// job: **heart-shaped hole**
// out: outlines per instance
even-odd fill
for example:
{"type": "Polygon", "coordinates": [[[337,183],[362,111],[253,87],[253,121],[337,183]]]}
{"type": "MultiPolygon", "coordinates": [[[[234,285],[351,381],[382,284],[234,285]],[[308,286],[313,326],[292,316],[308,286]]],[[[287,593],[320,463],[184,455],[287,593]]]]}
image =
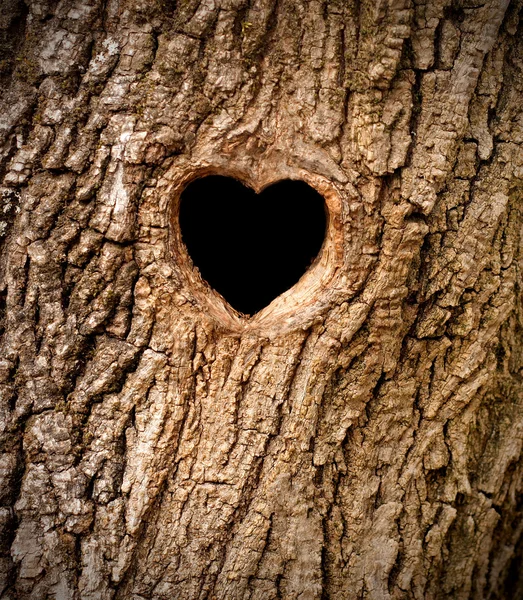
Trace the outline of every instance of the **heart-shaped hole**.
{"type": "Polygon", "coordinates": [[[307,270],[320,251],[326,233],[326,208],[324,199],[319,193],[303,181],[284,180],[269,186],[258,194],[238,181],[229,177],[211,175],[193,181],[181,192],[179,222],[183,241],[192,260],[204,279],[228,301],[237,311],[249,315],[256,313],[296,283],[307,270]]]}

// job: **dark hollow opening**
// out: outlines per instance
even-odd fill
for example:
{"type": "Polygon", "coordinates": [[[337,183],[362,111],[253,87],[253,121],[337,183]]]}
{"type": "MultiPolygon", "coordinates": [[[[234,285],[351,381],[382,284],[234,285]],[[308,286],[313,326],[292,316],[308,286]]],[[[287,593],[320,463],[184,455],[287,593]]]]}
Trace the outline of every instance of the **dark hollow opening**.
{"type": "Polygon", "coordinates": [[[226,299],[239,312],[250,315],[256,313],[297,282],[316,257],[323,243],[326,229],[326,209],[323,197],[305,182],[286,180],[275,183],[258,194],[235,179],[214,175],[198,179],[189,184],[181,196],[179,220],[183,240],[190,256],[204,279],[226,299]]]}

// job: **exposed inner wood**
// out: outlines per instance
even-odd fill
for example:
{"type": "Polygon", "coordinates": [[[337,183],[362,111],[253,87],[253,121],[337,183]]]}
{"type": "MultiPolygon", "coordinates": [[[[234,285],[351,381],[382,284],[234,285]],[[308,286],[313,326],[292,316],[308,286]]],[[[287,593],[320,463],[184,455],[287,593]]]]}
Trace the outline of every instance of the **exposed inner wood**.
{"type": "MultiPolygon", "coordinates": [[[[311,177],[307,172],[287,169],[271,173],[261,179],[259,173],[255,172],[250,175],[234,172],[234,177],[243,182],[258,193],[278,181],[292,178],[299,179],[298,174],[310,185],[323,195],[328,211],[328,221],[324,243],[318,257],[296,285],[278,297],[268,306],[251,316],[240,315],[218,294],[202,282],[198,272],[194,270],[187,254],[178,223],[178,215],[180,194],[190,181],[211,174],[225,174],[215,169],[207,169],[192,171],[188,177],[174,173],[173,177],[178,183],[174,191],[165,192],[173,195],[173,203],[171,208],[170,233],[172,252],[172,260],[179,264],[179,269],[186,279],[186,285],[189,295],[197,300],[202,310],[216,319],[223,326],[232,331],[259,331],[265,336],[274,326],[278,332],[287,327],[293,328],[301,322],[307,323],[322,310],[326,299],[331,300],[331,287],[336,286],[336,278],[347,269],[347,259],[344,255],[343,229],[341,225],[341,203],[339,194],[329,182],[320,177],[311,177]]],[[[231,170],[226,170],[227,175],[232,175],[231,170]]],[[[159,197],[157,209],[161,210],[159,197]]]]}

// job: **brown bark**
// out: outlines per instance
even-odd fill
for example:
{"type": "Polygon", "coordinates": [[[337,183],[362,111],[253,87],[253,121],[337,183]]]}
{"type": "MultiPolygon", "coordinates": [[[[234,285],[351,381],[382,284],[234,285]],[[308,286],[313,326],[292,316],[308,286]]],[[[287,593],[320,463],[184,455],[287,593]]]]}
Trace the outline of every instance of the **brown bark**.
{"type": "Polygon", "coordinates": [[[1,12],[3,110],[0,118],[3,214],[1,380],[1,599],[362,599],[521,598],[523,397],[521,215],[523,163],[523,31],[520,1],[298,0],[29,0],[8,0],[1,12]],[[330,214],[328,239],[319,260],[296,286],[251,319],[237,314],[192,269],[177,228],[177,201],[186,182],[209,172],[236,176],[256,189],[283,178],[304,179],[326,197],[330,214]]]}

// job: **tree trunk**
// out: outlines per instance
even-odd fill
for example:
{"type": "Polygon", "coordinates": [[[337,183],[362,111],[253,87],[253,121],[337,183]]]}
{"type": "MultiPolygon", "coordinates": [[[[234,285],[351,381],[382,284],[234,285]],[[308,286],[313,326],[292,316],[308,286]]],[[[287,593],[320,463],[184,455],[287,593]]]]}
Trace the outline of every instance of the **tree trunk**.
{"type": "Polygon", "coordinates": [[[25,0],[6,0],[1,11],[2,147],[3,213],[1,365],[1,599],[186,600],[522,598],[523,510],[523,314],[521,265],[523,146],[523,30],[520,1],[421,0],[25,0]],[[252,318],[238,314],[202,280],[186,253],[178,228],[179,195],[190,180],[211,173],[235,176],[257,190],[282,179],[303,179],[325,197],[330,215],[323,252],[300,282],[252,318]]]}

